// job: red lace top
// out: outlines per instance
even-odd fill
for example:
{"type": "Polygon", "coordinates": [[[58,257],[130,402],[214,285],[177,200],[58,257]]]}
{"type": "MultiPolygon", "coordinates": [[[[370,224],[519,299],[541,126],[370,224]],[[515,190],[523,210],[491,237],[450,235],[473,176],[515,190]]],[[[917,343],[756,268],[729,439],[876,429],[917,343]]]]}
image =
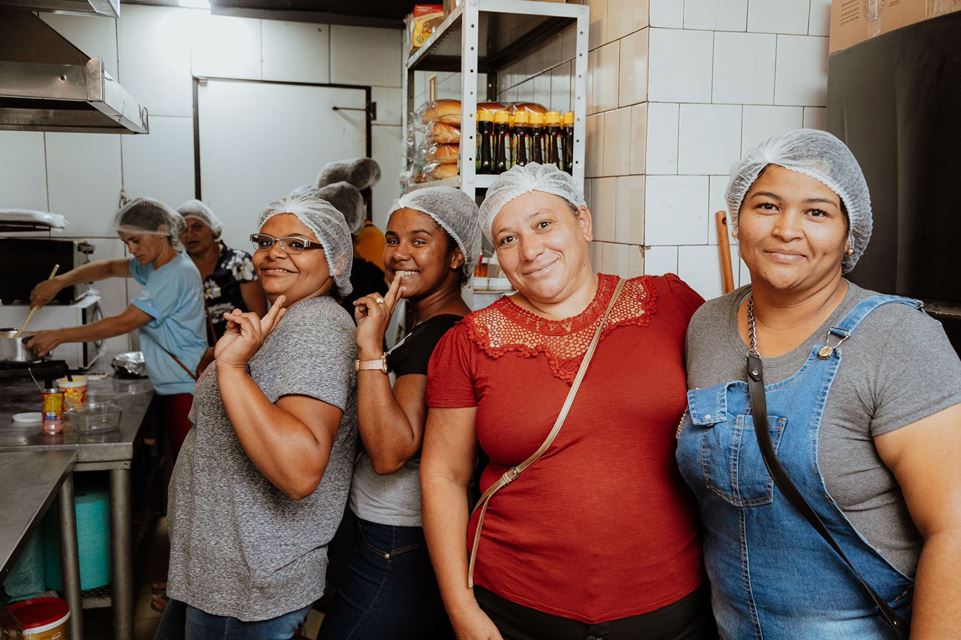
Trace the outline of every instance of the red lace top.
{"type": "MultiPolygon", "coordinates": [[[[495,494],[489,505],[475,566],[475,582],[502,597],[538,610],[592,624],[648,612],[679,600],[702,584],[702,575],[696,506],[677,470],[674,458],[674,432],[685,405],[684,336],[690,317],[703,300],[675,275],[629,279],[615,306],[568,418],[550,449],[516,481],[495,494]]],[[[428,407],[435,408],[477,407],[476,427],[479,444],[490,460],[481,477],[481,491],[535,450],[548,434],[617,281],[613,276],[601,275],[595,300],[577,317],[559,321],[544,320],[505,297],[464,319],[444,336],[433,353],[428,372],[428,407]]],[[[473,515],[465,542],[469,548],[478,516],[473,515]]]]}

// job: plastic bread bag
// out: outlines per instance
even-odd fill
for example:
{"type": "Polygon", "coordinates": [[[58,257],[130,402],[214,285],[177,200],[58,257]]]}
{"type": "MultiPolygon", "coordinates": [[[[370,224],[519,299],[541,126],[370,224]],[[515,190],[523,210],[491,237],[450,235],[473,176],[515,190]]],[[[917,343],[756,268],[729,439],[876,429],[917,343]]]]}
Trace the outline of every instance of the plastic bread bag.
{"type": "Polygon", "coordinates": [[[433,144],[429,146],[424,160],[428,163],[443,164],[456,164],[458,161],[460,148],[460,144],[433,144]]]}
{"type": "Polygon", "coordinates": [[[458,126],[442,122],[430,122],[427,126],[427,136],[432,142],[442,144],[454,144],[459,143],[461,136],[460,128],[458,126]]]}

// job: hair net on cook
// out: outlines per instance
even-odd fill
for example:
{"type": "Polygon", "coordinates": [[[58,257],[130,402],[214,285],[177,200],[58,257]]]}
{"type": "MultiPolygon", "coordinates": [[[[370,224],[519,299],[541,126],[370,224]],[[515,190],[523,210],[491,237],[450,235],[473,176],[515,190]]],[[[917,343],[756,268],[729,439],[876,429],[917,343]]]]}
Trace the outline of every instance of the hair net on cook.
{"type": "Polygon", "coordinates": [[[453,239],[464,256],[465,262],[462,268],[465,282],[472,276],[475,265],[481,253],[481,240],[479,224],[478,208],[473,199],[461,190],[450,187],[439,186],[418,189],[402,195],[391,207],[387,217],[388,224],[393,213],[402,209],[412,209],[428,215],[453,239]]]}
{"type": "Polygon", "coordinates": [[[363,226],[365,218],[365,206],[363,197],[359,190],[348,182],[340,181],[319,188],[313,191],[311,195],[331,203],[337,209],[341,212],[352,235],[357,233],[363,226]]]}
{"type": "Polygon", "coordinates": [[[307,196],[311,196],[317,189],[316,185],[311,184],[309,185],[303,185],[298,187],[294,189],[289,193],[287,197],[307,196]]]}
{"type": "Polygon", "coordinates": [[[329,163],[323,167],[316,182],[318,188],[337,182],[343,181],[351,184],[359,190],[374,186],[379,180],[381,176],[381,170],[378,163],[371,158],[358,158],[350,160],[345,160],[329,163]]]}
{"type": "Polygon", "coordinates": [[[352,290],[350,279],[353,254],[353,241],[343,215],[330,203],[312,196],[287,196],[271,203],[260,216],[259,227],[263,226],[268,219],[280,214],[291,214],[313,232],[322,246],[329,269],[339,292],[342,297],[350,294],[352,290]]]}
{"type": "Polygon", "coordinates": [[[774,164],[818,180],[837,194],[847,214],[849,225],[849,243],[853,255],[845,255],[842,263],[845,274],[853,269],[869,242],[873,225],[869,191],[859,164],[845,144],[828,132],[810,129],[798,129],[766,140],[750,151],[732,169],[726,193],[726,201],[734,233],[737,233],[738,214],[745,196],[764,168],[774,164]]]}
{"type": "Polygon", "coordinates": [[[220,238],[222,231],[222,223],[209,206],[197,199],[193,199],[185,202],[178,206],[177,211],[184,219],[191,217],[199,219],[211,229],[215,239],[220,238]]]}
{"type": "Polygon", "coordinates": [[[492,242],[492,223],[502,208],[510,201],[529,192],[538,191],[555,195],[565,200],[575,207],[586,206],[583,194],[571,175],[562,171],[552,164],[530,163],[522,166],[518,165],[498,177],[487,191],[487,195],[480,207],[480,223],[481,229],[487,239],[492,242]]]}
{"type": "Polygon", "coordinates": [[[161,235],[170,237],[175,247],[179,245],[178,236],[184,229],[184,222],[182,217],[174,210],[167,205],[157,200],[150,198],[136,198],[121,208],[116,214],[113,226],[116,233],[161,235]]]}

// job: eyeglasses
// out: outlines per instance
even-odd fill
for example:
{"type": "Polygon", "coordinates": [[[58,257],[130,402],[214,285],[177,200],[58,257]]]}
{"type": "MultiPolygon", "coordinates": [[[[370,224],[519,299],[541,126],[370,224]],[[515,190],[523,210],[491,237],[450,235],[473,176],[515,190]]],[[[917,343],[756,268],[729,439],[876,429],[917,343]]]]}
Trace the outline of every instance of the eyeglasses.
{"type": "Polygon", "coordinates": [[[300,255],[304,250],[315,249],[323,249],[322,245],[318,242],[298,237],[286,237],[276,238],[266,234],[250,234],[250,241],[254,244],[256,252],[270,249],[276,243],[281,251],[289,255],[300,255]]]}

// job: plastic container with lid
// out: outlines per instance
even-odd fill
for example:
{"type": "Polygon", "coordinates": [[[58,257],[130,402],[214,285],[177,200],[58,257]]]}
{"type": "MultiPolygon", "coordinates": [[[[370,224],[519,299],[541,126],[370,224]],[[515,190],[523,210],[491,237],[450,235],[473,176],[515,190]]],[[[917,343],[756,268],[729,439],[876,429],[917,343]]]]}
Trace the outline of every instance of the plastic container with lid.
{"type": "Polygon", "coordinates": [[[69,639],[68,623],[70,616],[70,610],[68,604],[63,600],[58,598],[42,597],[25,600],[8,605],[8,610],[20,623],[23,627],[23,638],[30,640],[65,640],[69,639]]]}

